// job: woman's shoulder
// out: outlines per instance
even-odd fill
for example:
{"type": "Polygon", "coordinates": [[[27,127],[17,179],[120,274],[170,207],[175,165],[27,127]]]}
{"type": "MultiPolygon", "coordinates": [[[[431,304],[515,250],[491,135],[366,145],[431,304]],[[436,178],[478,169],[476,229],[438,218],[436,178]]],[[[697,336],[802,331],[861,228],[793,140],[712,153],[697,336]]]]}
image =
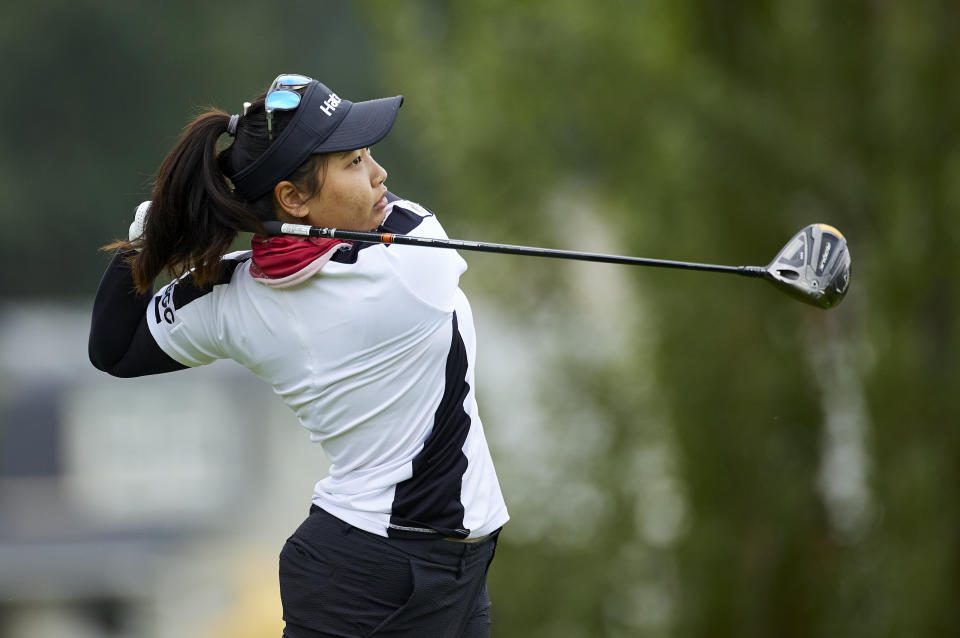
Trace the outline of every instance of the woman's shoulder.
{"type": "Polygon", "coordinates": [[[401,197],[391,192],[387,192],[387,197],[390,210],[401,209],[417,215],[420,218],[434,216],[433,212],[429,210],[421,204],[412,200],[401,197]]]}
{"type": "MultiPolygon", "coordinates": [[[[380,230],[398,234],[406,234],[411,233],[416,229],[439,229],[440,225],[433,212],[421,204],[412,200],[402,198],[388,192],[388,214],[380,230]]],[[[434,234],[432,231],[426,234],[434,234]]]]}

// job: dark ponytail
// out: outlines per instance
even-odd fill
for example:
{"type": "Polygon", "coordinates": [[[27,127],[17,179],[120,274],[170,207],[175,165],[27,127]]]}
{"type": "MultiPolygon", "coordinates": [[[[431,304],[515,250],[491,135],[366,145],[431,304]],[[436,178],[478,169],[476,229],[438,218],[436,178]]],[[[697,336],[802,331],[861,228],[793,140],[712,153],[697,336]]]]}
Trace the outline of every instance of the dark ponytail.
{"type": "MultiPolygon", "coordinates": [[[[250,163],[269,146],[262,95],[239,120],[234,144],[218,152],[218,142],[227,129],[231,115],[217,109],[209,109],[190,123],[164,160],[158,172],[142,237],[133,241],[115,241],[104,249],[137,249],[128,258],[137,292],[148,292],[159,273],[166,271],[169,276],[176,277],[192,269],[196,284],[202,286],[214,282],[219,272],[220,257],[229,249],[239,231],[263,232],[261,221],[276,219],[273,191],[250,203],[233,192],[227,177],[250,163]]],[[[318,155],[310,158],[287,178],[309,193],[319,192],[317,172],[325,164],[326,156],[318,155]]],[[[276,130],[281,132],[292,116],[287,112],[276,112],[274,117],[276,130]]]]}

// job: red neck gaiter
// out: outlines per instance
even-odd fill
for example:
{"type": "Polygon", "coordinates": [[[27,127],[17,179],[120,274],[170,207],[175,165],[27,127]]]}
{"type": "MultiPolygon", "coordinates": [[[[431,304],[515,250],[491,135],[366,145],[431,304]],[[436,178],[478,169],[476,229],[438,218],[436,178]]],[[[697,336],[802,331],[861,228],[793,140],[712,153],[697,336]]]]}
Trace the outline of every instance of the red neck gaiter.
{"type": "Polygon", "coordinates": [[[256,279],[268,285],[281,286],[299,283],[310,277],[329,261],[338,246],[349,245],[340,240],[323,238],[278,236],[272,237],[257,234],[251,239],[252,256],[251,275],[256,279]]]}

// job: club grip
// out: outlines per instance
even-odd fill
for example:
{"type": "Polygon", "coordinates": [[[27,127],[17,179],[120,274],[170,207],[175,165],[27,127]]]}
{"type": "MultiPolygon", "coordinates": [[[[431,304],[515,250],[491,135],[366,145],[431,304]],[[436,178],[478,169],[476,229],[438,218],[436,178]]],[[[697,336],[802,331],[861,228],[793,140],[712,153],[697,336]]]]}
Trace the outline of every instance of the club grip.
{"type": "Polygon", "coordinates": [[[270,236],[275,236],[289,234],[307,236],[311,236],[311,226],[307,225],[285,223],[278,221],[266,221],[261,224],[270,236]]]}

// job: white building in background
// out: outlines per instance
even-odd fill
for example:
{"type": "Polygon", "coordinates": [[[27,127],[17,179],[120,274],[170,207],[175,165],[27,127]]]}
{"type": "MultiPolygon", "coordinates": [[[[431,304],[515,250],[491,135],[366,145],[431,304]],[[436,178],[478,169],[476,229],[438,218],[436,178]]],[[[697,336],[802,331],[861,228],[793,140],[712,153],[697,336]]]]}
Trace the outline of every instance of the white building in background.
{"type": "Polygon", "coordinates": [[[89,306],[0,305],[0,638],[157,638],[199,636],[279,635],[282,626],[275,560],[285,539],[307,514],[314,483],[327,474],[327,459],[272,391],[240,366],[227,362],[161,376],[127,380],[113,378],[92,368],[86,356],[89,306]]]}

